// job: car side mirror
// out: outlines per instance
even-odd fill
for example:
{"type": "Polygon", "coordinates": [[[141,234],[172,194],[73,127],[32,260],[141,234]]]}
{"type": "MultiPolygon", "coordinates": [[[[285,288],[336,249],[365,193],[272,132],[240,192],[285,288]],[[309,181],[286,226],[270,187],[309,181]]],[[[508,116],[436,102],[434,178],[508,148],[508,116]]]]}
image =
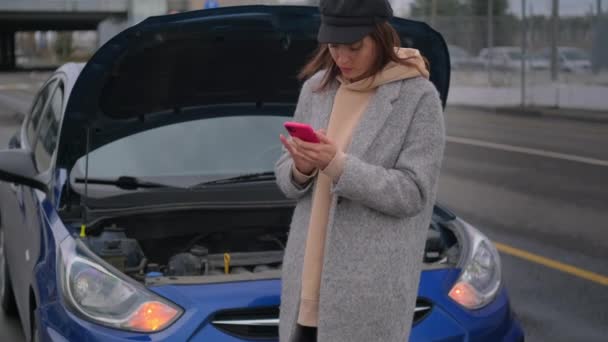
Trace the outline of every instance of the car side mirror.
{"type": "Polygon", "coordinates": [[[47,186],[45,182],[40,179],[34,163],[33,156],[31,152],[19,149],[8,149],[0,150],[0,180],[19,184],[32,187],[47,192],[47,186]]]}

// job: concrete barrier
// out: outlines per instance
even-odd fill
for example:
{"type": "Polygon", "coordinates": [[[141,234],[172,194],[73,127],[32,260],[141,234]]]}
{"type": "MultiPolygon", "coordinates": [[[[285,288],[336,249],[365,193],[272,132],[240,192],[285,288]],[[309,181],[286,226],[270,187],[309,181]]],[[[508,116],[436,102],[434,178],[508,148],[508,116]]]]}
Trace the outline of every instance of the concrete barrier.
{"type": "MultiPolygon", "coordinates": [[[[597,85],[588,85],[557,83],[542,85],[537,85],[526,88],[525,105],[531,106],[584,110],[603,111],[608,112],[608,87],[597,85]]],[[[448,99],[448,105],[454,105],[471,106],[487,108],[513,107],[521,105],[522,101],[521,96],[521,88],[517,87],[489,87],[463,86],[455,85],[450,88],[450,93],[448,99]]]]}

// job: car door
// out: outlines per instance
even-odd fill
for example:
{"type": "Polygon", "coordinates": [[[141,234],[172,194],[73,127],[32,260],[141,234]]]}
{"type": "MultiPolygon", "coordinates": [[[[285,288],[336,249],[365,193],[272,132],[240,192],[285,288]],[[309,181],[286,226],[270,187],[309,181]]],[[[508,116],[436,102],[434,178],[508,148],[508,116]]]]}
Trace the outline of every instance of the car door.
{"type": "MultiPolygon", "coordinates": [[[[37,260],[40,248],[40,206],[37,199],[36,190],[25,186],[9,183],[5,187],[1,210],[2,218],[2,227],[5,231],[5,248],[9,270],[16,300],[22,322],[26,325],[29,320],[29,292],[33,266],[37,260]]],[[[33,152],[34,157],[37,145],[42,143],[40,137],[46,138],[45,132],[50,128],[48,116],[57,106],[52,106],[54,94],[58,94],[60,80],[59,76],[53,76],[41,89],[34,100],[32,108],[21,129],[21,139],[19,148],[33,152]]],[[[40,151],[40,162],[45,163],[44,157],[40,151]]]]}

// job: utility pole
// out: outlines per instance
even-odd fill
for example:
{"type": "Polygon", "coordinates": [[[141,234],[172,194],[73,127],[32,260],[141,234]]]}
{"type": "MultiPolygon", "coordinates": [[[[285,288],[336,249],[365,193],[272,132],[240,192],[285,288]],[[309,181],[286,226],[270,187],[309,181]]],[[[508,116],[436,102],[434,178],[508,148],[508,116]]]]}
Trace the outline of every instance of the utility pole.
{"type": "Polygon", "coordinates": [[[596,10],[596,14],[594,18],[594,29],[592,51],[592,69],[593,73],[599,72],[602,68],[606,66],[606,58],[608,50],[603,42],[606,39],[601,40],[600,37],[604,36],[602,31],[606,31],[606,28],[602,29],[602,15],[603,17],[602,8],[602,0],[597,0],[596,4],[597,8],[596,10]],[[602,41],[600,44],[600,40],[602,41]]]}
{"type": "Polygon", "coordinates": [[[526,71],[525,67],[527,62],[527,29],[526,6],[526,0],[521,0],[522,10],[521,26],[522,36],[521,35],[522,43],[522,48],[521,71],[521,104],[522,110],[526,106],[525,102],[526,88],[526,71]]]}
{"type": "Polygon", "coordinates": [[[431,26],[434,27],[435,27],[437,12],[437,0],[432,0],[431,5],[431,26]]]}
{"type": "Polygon", "coordinates": [[[492,64],[493,60],[493,54],[492,50],[493,46],[493,0],[488,0],[487,17],[488,25],[487,34],[487,38],[488,42],[487,42],[489,54],[488,65],[488,74],[490,85],[491,86],[493,82],[492,72],[493,66],[492,64]]]}
{"type": "Polygon", "coordinates": [[[558,58],[558,50],[557,46],[558,42],[559,26],[559,0],[553,0],[552,9],[552,24],[551,47],[551,77],[552,81],[557,81],[558,77],[559,66],[560,62],[558,58]]]}

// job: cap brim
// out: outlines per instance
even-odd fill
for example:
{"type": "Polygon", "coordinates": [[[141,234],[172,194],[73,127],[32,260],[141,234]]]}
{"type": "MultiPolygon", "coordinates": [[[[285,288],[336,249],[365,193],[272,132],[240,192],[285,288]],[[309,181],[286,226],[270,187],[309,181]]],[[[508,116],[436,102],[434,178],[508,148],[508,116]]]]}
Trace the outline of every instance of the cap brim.
{"type": "Polygon", "coordinates": [[[350,44],[359,41],[374,30],[374,25],[352,26],[335,26],[322,23],[320,26],[317,39],[319,43],[338,44],[350,44]]]}

